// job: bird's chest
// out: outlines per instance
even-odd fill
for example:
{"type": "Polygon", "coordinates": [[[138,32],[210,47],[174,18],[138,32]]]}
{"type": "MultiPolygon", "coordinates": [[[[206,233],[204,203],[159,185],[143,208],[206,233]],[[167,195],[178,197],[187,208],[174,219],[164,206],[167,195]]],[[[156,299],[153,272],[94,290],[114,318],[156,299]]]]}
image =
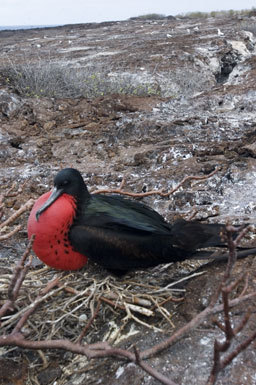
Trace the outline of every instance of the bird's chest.
{"type": "Polygon", "coordinates": [[[28,223],[28,234],[29,238],[35,233],[35,239],[33,245],[33,249],[36,254],[43,262],[52,267],[64,270],[72,270],[80,268],[87,262],[87,258],[74,250],[69,240],[68,234],[73,222],[75,214],[75,204],[73,199],[64,195],[60,197],[44,212],[40,216],[38,222],[36,219],[36,212],[44,203],[49,198],[49,193],[46,193],[36,202],[31,212],[28,223]]]}

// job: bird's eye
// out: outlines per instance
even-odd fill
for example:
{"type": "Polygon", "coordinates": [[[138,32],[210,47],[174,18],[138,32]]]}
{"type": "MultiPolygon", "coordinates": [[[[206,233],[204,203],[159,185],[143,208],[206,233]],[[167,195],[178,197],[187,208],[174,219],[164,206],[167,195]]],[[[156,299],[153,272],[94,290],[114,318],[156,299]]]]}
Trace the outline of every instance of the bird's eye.
{"type": "Polygon", "coordinates": [[[70,181],[69,183],[69,180],[64,180],[61,184],[62,187],[64,187],[68,185],[69,185],[70,181]]]}

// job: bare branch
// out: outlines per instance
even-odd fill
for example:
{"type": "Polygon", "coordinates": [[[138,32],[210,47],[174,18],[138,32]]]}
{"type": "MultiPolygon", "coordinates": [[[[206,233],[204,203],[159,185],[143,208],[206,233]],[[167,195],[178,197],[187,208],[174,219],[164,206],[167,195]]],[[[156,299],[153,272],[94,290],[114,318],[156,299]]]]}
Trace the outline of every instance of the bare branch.
{"type": "Polygon", "coordinates": [[[21,227],[23,226],[19,225],[17,226],[11,231],[7,234],[1,235],[0,237],[0,241],[6,240],[10,238],[14,235],[23,228],[21,227]]]}
{"type": "Polygon", "coordinates": [[[163,189],[159,190],[153,190],[143,193],[135,193],[124,191],[122,189],[124,184],[122,180],[119,188],[115,189],[104,189],[96,190],[92,191],[92,194],[101,194],[105,193],[118,194],[124,195],[132,197],[145,197],[153,195],[158,195],[162,197],[167,197],[171,195],[175,192],[181,187],[188,181],[197,180],[201,180],[199,181],[205,180],[211,177],[219,171],[219,170],[218,166],[214,171],[205,176],[188,176],[184,177],[180,183],[174,188],[167,192],[163,192],[163,189]]]}
{"type": "Polygon", "coordinates": [[[231,363],[234,358],[241,352],[247,348],[255,339],[256,341],[256,331],[244,341],[237,346],[231,353],[224,358],[221,364],[221,368],[224,368],[231,363]]]}
{"type": "MultiPolygon", "coordinates": [[[[223,280],[218,290],[221,290],[223,303],[224,319],[224,326],[217,321],[214,323],[225,333],[225,339],[223,343],[215,340],[214,347],[214,360],[212,369],[206,385],[215,385],[220,370],[224,368],[243,350],[256,338],[256,332],[251,335],[247,340],[241,343],[230,353],[223,359],[221,359],[221,353],[227,352],[230,347],[231,342],[234,338],[246,325],[250,317],[250,311],[247,312],[237,327],[233,328],[231,324],[230,303],[229,296],[241,281],[242,279],[246,278],[245,288],[244,288],[242,293],[244,293],[248,285],[248,275],[243,274],[230,284],[231,273],[237,257],[236,247],[249,228],[240,227],[238,230],[233,226],[227,225],[225,231],[224,236],[227,240],[229,251],[229,258],[223,280]],[[239,232],[235,239],[233,239],[233,234],[238,232],[239,232]]],[[[242,298],[241,294],[237,299],[242,298]]]]}
{"type": "Polygon", "coordinates": [[[82,340],[85,335],[87,331],[90,327],[92,324],[94,320],[97,316],[99,312],[101,303],[99,299],[97,306],[88,322],[82,331],[79,337],[78,338],[77,342],[81,344],[82,340]]]}
{"type": "MultiPolygon", "coordinates": [[[[181,338],[185,336],[189,331],[198,326],[210,315],[224,311],[223,310],[223,304],[213,306],[209,306],[200,313],[193,318],[193,319],[180,329],[175,332],[172,336],[151,348],[144,350],[141,354],[141,358],[144,359],[151,357],[160,352],[168,348],[175,343],[181,338]]],[[[229,305],[231,307],[236,306],[241,303],[250,299],[256,297],[256,292],[254,292],[249,294],[242,297],[237,298],[230,300],[229,305]]]]}
{"type": "Polygon", "coordinates": [[[136,346],[134,346],[135,359],[137,360],[134,362],[146,372],[148,373],[154,378],[158,380],[163,384],[168,385],[178,385],[172,381],[162,374],[157,371],[153,368],[148,365],[144,362],[142,360],[140,356],[140,354],[136,346]]]}
{"type": "Polygon", "coordinates": [[[17,299],[19,292],[21,286],[27,272],[31,264],[31,260],[26,266],[25,263],[31,250],[34,240],[35,236],[33,235],[30,240],[28,245],[20,261],[15,268],[13,278],[10,284],[8,292],[8,296],[11,301],[15,301],[17,299]]]}
{"type": "MultiPolygon", "coordinates": [[[[47,297],[47,295],[50,291],[53,288],[58,285],[59,278],[57,277],[48,283],[46,287],[42,290],[40,294],[36,299],[29,307],[20,318],[18,322],[12,332],[14,334],[18,334],[30,316],[30,315],[34,313],[36,309],[47,297]]],[[[62,286],[61,288],[58,288],[58,290],[62,290],[62,286]]]]}
{"type": "Polygon", "coordinates": [[[34,201],[33,199],[29,199],[26,203],[5,221],[0,224],[0,229],[4,227],[10,225],[8,224],[12,223],[20,216],[25,212],[31,209],[34,203],[34,201]]]}
{"type": "Polygon", "coordinates": [[[8,299],[1,308],[0,311],[0,320],[5,315],[8,310],[12,310],[14,305],[14,303],[18,296],[20,288],[28,270],[31,264],[32,260],[25,266],[25,262],[28,257],[31,250],[34,239],[34,236],[32,236],[30,241],[24,253],[15,269],[12,279],[9,286],[8,293],[8,299]]]}

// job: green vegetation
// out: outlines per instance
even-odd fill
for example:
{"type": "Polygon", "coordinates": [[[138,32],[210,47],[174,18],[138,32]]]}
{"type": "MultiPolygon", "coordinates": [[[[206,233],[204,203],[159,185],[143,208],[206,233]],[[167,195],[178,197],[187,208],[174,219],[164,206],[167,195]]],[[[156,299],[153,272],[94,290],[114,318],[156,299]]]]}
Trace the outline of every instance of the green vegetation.
{"type": "MultiPolygon", "coordinates": [[[[186,17],[187,18],[195,19],[200,18],[204,18],[215,17],[213,18],[222,17],[230,17],[242,15],[246,16],[255,15],[256,15],[256,8],[253,7],[252,9],[236,10],[225,10],[206,12],[199,12],[201,11],[183,13],[181,14],[175,15],[175,17],[182,18],[186,17]]],[[[130,18],[130,20],[159,20],[166,19],[169,17],[162,14],[152,13],[153,14],[138,15],[140,16],[130,18]]]]}
{"type": "Polygon", "coordinates": [[[184,17],[193,19],[200,18],[204,18],[215,17],[213,18],[222,17],[230,17],[242,15],[247,16],[256,12],[255,8],[250,9],[252,10],[223,10],[219,11],[203,12],[190,12],[177,15],[175,16],[178,17],[184,17]]]}
{"type": "Polygon", "coordinates": [[[166,18],[166,16],[162,14],[152,13],[151,14],[139,15],[140,16],[129,18],[132,20],[161,20],[166,18]]]}

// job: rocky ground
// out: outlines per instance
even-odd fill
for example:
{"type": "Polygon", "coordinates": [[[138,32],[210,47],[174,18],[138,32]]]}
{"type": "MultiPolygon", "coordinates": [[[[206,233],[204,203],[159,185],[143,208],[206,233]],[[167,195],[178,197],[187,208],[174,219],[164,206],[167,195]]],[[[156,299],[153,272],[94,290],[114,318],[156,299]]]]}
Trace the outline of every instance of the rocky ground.
{"type": "MultiPolygon", "coordinates": [[[[55,28],[0,32],[0,131],[1,187],[3,194],[14,181],[20,185],[26,181],[22,196],[7,199],[5,215],[13,212],[30,198],[35,198],[51,187],[53,177],[60,168],[73,167],[81,171],[90,189],[117,187],[125,176],[125,190],[143,192],[155,189],[170,190],[187,175],[206,175],[219,166],[219,171],[208,180],[188,183],[168,199],[153,195],[143,200],[170,220],[178,216],[189,217],[195,210],[197,219],[224,223],[228,218],[234,223],[254,223],[256,214],[256,191],[255,187],[256,165],[256,113],[255,109],[256,95],[255,77],[256,73],[256,17],[250,16],[234,18],[135,20],[97,24],[73,25],[55,28]],[[93,67],[97,73],[104,68],[108,79],[125,84],[134,83],[133,94],[125,95],[117,92],[89,97],[35,97],[22,95],[8,78],[7,69],[38,62],[44,65],[54,62],[80,72],[93,67]],[[141,87],[149,92],[140,95],[141,87]]],[[[221,336],[221,332],[209,321],[181,340],[173,347],[148,362],[178,384],[205,384],[211,370],[214,338],[221,336]]],[[[158,382],[131,364],[119,360],[79,361],[77,368],[73,355],[56,353],[57,373],[52,381],[46,369],[46,381],[39,363],[27,383],[34,383],[33,377],[40,383],[71,384],[157,384],[158,382]]],[[[224,271],[225,263],[204,267],[205,274],[191,280],[181,288],[186,288],[185,299],[182,305],[172,307],[174,328],[182,326],[205,306],[224,271]]],[[[255,369],[255,347],[250,347],[220,374],[218,384],[256,384],[255,369]]],[[[163,276],[156,270],[130,274],[131,279],[148,282],[152,279],[160,286],[198,270],[198,265],[170,266],[163,276]]],[[[21,231],[1,246],[2,258],[10,264],[23,252],[27,244],[25,223],[27,216],[18,220],[23,226],[21,231]]],[[[136,342],[140,349],[151,346],[174,331],[165,325],[163,334],[134,323],[134,328],[139,332],[124,343],[129,346],[136,342]]],[[[234,275],[250,270],[250,290],[255,290],[255,256],[238,262],[234,275]]],[[[255,322],[255,304],[251,304],[254,315],[242,338],[249,334],[255,322]]],[[[234,323],[243,314],[245,305],[236,309],[234,323]]],[[[31,353],[24,353],[27,361],[32,360],[31,353]]],[[[17,362],[22,353],[13,352],[17,362]]],[[[253,237],[246,242],[254,243],[253,237]]]]}

